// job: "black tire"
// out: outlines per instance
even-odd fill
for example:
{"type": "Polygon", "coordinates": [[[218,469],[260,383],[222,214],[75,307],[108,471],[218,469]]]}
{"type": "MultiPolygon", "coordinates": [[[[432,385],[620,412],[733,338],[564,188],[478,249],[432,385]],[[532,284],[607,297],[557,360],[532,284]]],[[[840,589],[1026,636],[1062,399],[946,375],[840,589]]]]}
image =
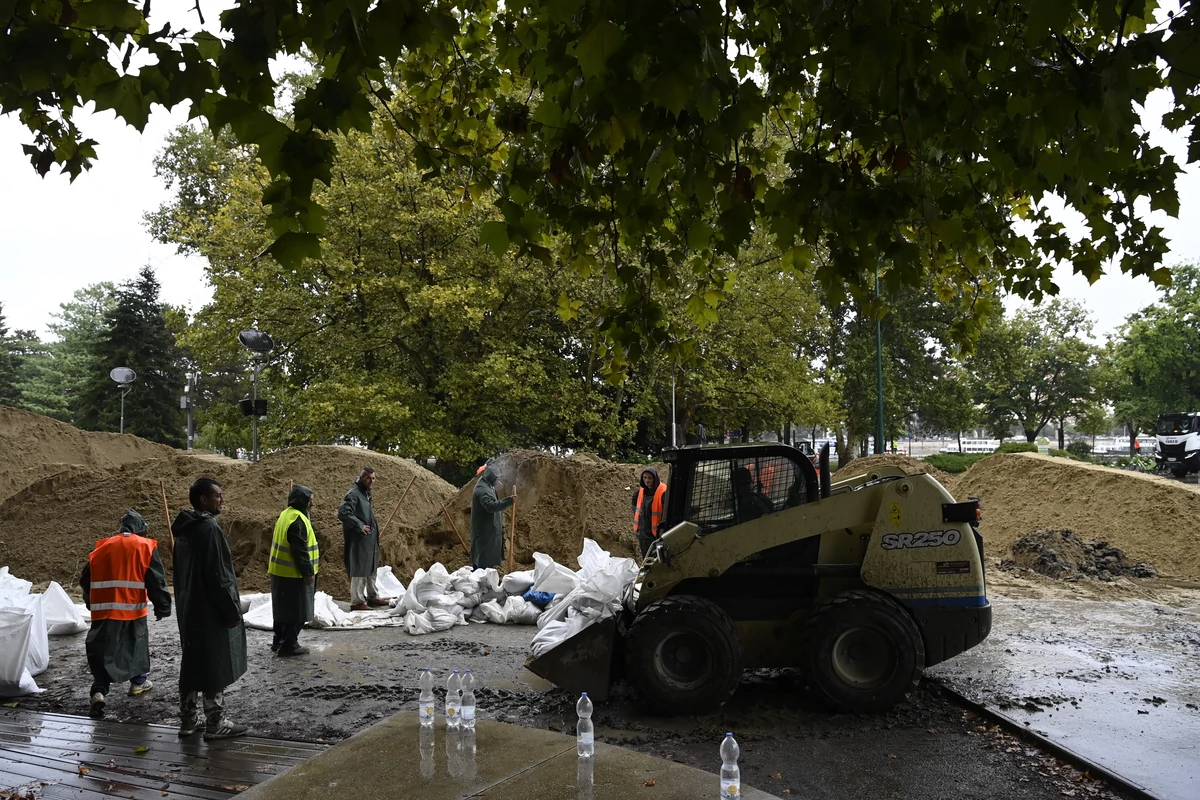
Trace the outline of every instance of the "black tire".
{"type": "Polygon", "coordinates": [[[903,700],[917,685],[923,673],[925,658],[923,639],[914,620],[907,610],[891,597],[875,591],[853,590],[836,596],[819,605],[807,626],[805,638],[808,683],[816,698],[835,711],[847,713],[871,713],[887,711],[903,700]]]}
{"type": "Polygon", "coordinates": [[[1171,473],[1175,478],[1179,479],[1183,479],[1187,476],[1187,469],[1171,469],[1171,473]]]}
{"type": "Polygon", "coordinates": [[[709,600],[694,596],[680,595],[665,598],[650,605],[633,619],[625,645],[625,675],[657,710],[670,715],[701,714],[714,711],[732,695],[739,684],[743,668],[743,648],[734,622],[724,610],[709,600]]]}

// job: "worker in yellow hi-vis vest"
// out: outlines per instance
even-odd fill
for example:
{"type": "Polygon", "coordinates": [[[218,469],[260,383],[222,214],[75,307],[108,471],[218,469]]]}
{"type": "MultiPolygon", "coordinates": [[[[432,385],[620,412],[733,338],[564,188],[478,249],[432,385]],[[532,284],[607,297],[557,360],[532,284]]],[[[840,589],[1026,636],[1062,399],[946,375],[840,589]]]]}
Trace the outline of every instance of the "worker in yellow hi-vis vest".
{"type": "Polygon", "coordinates": [[[268,570],[271,586],[274,637],[272,648],[280,657],[306,655],[310,651],[298,643],[298,636],[304,625],[314,618],[314,602],[320,555],[317,540],[309,517],[314,491],[302,485],[294,485],[289,495],[287,507],[281,514],[275,525],[270,553],[268,570]]]}

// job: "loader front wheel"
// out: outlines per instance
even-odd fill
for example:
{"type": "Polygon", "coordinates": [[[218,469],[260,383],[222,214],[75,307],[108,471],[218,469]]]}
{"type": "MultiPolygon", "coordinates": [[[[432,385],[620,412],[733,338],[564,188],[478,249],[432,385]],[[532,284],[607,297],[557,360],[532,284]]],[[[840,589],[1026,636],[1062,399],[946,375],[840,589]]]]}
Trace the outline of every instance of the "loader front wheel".
{"type": "Polygon", "coordinates": [[[625,675],[651,704],[664,713],[675,715],[708,713],[715,710],[734,693],[740,680],[743,667],[743,650],[733,619],[715,603],[700,597],[679,595],[657,601],[638,614],[630,627],[625,647],[625,675]]]}
{"type": "Polygon", "coordinates": [[[917,684],[923,672],[925,657],[923,641],[915,622],[906,609],[890,597],[877,592],[856,590],[838,595],[819,605],[807,626],[806,647],[809,685],[818,699],[834,710],[846,713],[869,713],[885,711],[902,701],[917,684]]]}

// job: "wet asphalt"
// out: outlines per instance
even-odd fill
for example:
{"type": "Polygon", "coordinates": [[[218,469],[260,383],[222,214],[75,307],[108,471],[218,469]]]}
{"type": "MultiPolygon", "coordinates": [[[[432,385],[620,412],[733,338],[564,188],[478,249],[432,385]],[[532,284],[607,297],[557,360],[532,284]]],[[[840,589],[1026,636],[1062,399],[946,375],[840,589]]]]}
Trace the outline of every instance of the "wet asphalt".
{"type": "MultiPolygon", "coordinates": [[[[739,738],[743,781],[781,797],[832,798],[911,798],[915,800],[1046,800],[1065,797],[1125,798],[1130,797],[962,708],[934,682],[925,681],[912,698],[887,715],[833,715],[811,704],[793,671],[748,672],[736,696],[714,715],[668,719],[647,714],[633,692],[620,688],[595,714],[597,739],[710,771],[719,772],[718,744],[727,730],[739,738]]],[[[497,720],[563,732],[574,729],[574,698],[522,668],[534,628],[474,625],[414,638],[393,627],[362,631],[305,632],[301,641],[313,650],[309,656],[285,660],[270,654],[270,633],[249,630],[250,664],[248,673],[225,694],[228,714],[258,735],[336,743],[391,714],[415,706],[419,670],[426,666],[443,675],[452,669],[472,669],[478,677],[479,715],[497,720]]],[[[106,715],[119,721],[177,724],[175,681],[180,653],[174,620],[149,623],[155,690],[133,699],[114,689],[106,715]]],[[[37,680],[45,693],[19,700],[19,708],[86,715],[88,679],[81,635],[51,639],[51,666],[37,680]]],[[[417,742],[397,742],[393,757],[419,757],[417,742]]]]}

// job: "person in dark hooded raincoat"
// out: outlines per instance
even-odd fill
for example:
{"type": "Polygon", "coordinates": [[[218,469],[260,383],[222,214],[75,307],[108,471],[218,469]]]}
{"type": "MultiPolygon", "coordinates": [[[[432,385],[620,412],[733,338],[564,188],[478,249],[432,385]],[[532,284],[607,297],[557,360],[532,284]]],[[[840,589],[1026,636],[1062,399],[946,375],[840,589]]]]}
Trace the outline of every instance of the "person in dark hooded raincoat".
{"type": "Polygon", "coordinates": [[[512,505],[515,499],[516,493],[502,499],[498,499],[495,487],[498,475],[490,465],[477,480],[472,497],[470,528],[471,528],[471,561],[474,568],[491,568],[502,564],[504,549],[503,524],[502,511],[512,505]]]}
{"type": "Polygon", "coordinates": [[[338,510],[338,517],[343,526],[344,548],[343,552],[346,571],[351,580],[351,610],[363,611],[373,607],[389,606],[388,599],[379,597],[376,582],[380,551],[379,530],[373,511],[371,490],[375,480],[375,470],[368,466],[362,470],[359,477],[349,490],[338,510]]]}
{"type": "Polygon", "coordinates": [[[315,617],[314,604],[316,585],[316,575],[319,569],[319,552],[310,519],[313,491],[303,485],[294,485],[289,494],[288,507],[277,521],[273,539],[269,567],[274,634],[272,648],[280,657],[306,655],[310,650],[298,644],[298,637],[304,625],[315,617]]]}
{"type": "Polygon", "coordinates": [[[130,680],[128,695],[137,696],[152,688],[153,684],[148,678],[150,663],[146,604],[152,604],[157,621],[171,615],[172,600],[166,584],[165,569],[154,540],[146,536],[147,524],[138,511],[130,509],[126,512],[114,537],[99,541],[83,570],[79,581],[85,604],[93,615],[85,646],[89,668],[93,677],[89,715],[97,718],[102,716],[112,682],[130,680]],[[118,537],[137,537],[131,541],[113,540],[118,537]]]}
{"type": "Polygon", "coordinates": [[[642,471],[639,482],[639,487],[633,494],[631,500],[632,509],[634,514],[633,531],[637,537],[640,549],[643,557],[661,533],[660,529],[665,507],[666,484],[661,482],[658,472],[654,467],[647,467],[642,471]]]}
{"type": "Polygon", "coordinates": [[[246,633],[242,620],[238,585],[227,540],[216,519],[223,505],[221,485],[213,479],[201,477],[192,486],[188,495],[193,508],[181,511],[171,526],[174,536],[174,583],[182,653],[179,677],[181,723],[179,736],[188,736],[203,728],[205,740],[228,738],[246,733],[246,727],[232,722],[224,714],[224,689],[239,679],[246,671],[246,633]]]}

